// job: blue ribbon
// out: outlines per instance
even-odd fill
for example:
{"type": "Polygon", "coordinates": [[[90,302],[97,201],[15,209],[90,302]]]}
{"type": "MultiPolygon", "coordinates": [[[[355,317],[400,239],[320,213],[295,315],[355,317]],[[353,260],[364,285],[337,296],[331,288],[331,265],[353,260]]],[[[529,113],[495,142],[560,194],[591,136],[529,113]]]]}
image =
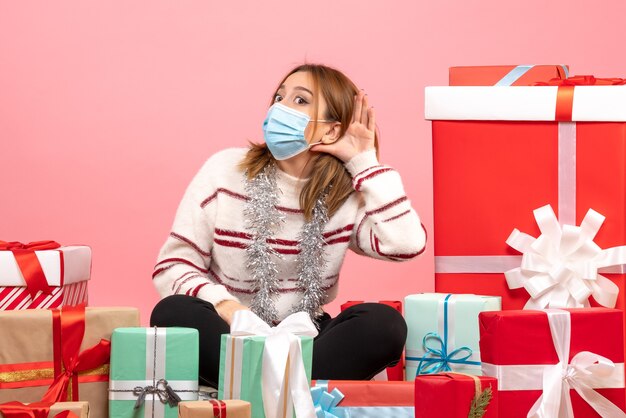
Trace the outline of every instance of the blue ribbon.
{"type": "Polygon", "coordinates": [[[312,396],[316,414],[316,418],[344,418],[345,414],[336,406],[343,400],[344,396],[343,393],[336,388],[330,393],[328,391],[327,381],[322,381],[322,383],[311,388],[311,394],[312,396]]]}
{"type": "MultiPolygon", "coordinates": [[[[514,83],[533,67],[535,65],[519,65],[514,68],[495,84],[495,86],[510,86],[514,83]]],[[[567,79],[569,77],[569,73],[567,68],[565,65],[561,65],[562,68],[567,79]]]]}
{"type": "Polygon", "coordinates": [[[428,333],[424,336],[422,344],[425,353],[423,357],[407,357],[407,360],[419,361],[415,376],[422,374],[434,374],[447,371],[452,371],[450,364],[480,365],[480,362],[469,360],[473,353],[472,349],[466,346],[460,347],[448,353],[448,302],[453,294],[448,294],[444,300],[444,335],[442,339],[438,333],[434,332],[428,333]],[[432,340],[439,344],[439,348],[428,344],[432,340]]]}

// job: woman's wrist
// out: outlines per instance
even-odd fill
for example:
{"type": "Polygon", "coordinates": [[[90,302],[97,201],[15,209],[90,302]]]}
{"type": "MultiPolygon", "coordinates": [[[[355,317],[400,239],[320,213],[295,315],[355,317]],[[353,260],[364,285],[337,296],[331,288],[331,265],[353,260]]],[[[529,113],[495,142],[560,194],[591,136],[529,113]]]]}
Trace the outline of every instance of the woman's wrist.
{"type": "Polygon", "coordinates": [[[221,318],[230,325],[231,325],[234,313],[240,310],[246,310],[250,309],[247,306],[243,305],[236,301],[232,300],[223,300],[215,305],[215,309],[221,318]]]}
{"type": "Polygon", "coordinates": [[[367,150],[362,151],[352,156],[344,165],[348,171],[353,177],[368,168],[375,166],[379,164],[376,154],[375,147],[367,150]]]}

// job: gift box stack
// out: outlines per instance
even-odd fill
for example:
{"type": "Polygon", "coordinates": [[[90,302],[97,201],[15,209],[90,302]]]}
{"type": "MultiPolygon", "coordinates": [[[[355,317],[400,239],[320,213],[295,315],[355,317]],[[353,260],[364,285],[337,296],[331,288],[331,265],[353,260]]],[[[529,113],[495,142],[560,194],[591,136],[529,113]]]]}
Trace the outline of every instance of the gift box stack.
{"type": "Polygon", "coordinates": [[[176,417],[180,414],[188,417],[200,413],[204,416],[250,418],[250,404],[242,401],[212,401],[198,403],[198,381],[199,343],[197,330],[182,328],[140,328],[138,309],[125,307],[102,308],[87,307],[87,285],[91,270],[91,249],[86,246],[63,246],[53,241],[40,241],[27,244],[0,241],[0,418],[43,418],[56,416],[60,418],[155,417],[176,417]]]}
{"type": "Polygon", "coordinates": [[[133,308],[85,308],[87,301],[87,285],[91,269],[91,249],[85,246],[62,246],[53,241],[40,241],[27,244],[1,241],[0,246],[0,353],[0,415],[42,417],[60,415],[85,418],[89,415],[99,418],[107,417],[110,341],[112,330],[117,327],[138,325],[139,319],[138,310],[133,308]]]}
{"type": "Polygon", "coordinates": [[[407,376],[416,374],[416,417],[453,416],[548,417],[625,417],[626,399],[624,380],[624,281],[626,270],[626,122],[626,81],[621,79],[601,79],[590,76],[569,76],[565,66],[516,66],[512,67],[459,67],[450,69],[450,86],[426,88],[425,118],[432,120],[433,152],[435,261],[435,298],[444,299],[444,304],[431,302],[441,322],[412,327],[409,317],[426,312],[422,307],[410,313],[407,297],[409,336],[407,343],[407,376]],[[498,297],[501,307],[487,307],[460,315],[456,312],[467,293],[498,297]],[[464,406],[471,400],[471,411],[441,402],[441,398],[462,400],[464,406]],[[472,341],[462,335],[471,329],[479,339],[472,341]],[[421,349],[408,348],[420,344],[411,338],[422,336],[421,349]],[[471,325],[455,323],[471,317],[471,325]],[[474,415],[488,399],[487,409],[474,415]]]}

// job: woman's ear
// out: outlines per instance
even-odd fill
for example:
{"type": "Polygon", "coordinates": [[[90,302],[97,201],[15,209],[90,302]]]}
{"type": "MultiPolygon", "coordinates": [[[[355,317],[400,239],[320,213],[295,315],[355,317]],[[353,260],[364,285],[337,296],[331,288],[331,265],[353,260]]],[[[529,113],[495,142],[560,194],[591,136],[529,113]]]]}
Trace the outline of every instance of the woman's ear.
{"type": "Polygon", "coordinates": [[[321,139],[322,144],[328,145],[334,143],[340,139],[341,123],[339,122],[333,122],[331,126],[325,132],[321,139]]]}

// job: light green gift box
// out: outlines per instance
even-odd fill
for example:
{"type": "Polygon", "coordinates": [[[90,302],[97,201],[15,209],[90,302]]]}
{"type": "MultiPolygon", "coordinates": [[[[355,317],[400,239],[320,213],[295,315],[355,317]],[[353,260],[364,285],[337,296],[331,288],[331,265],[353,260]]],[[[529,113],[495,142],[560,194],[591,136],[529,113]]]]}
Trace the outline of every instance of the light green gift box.
{"type": "MultiPolygon", "coordinates": [[[[250,402],[252,406],[252,418],[265,418],[262,396],[262,365],[266,336],[233,336],[223,333],[221,341],[220,367],[218,397],[220,399],[240,399],[250,402]]],[[[299,336],[302,353],[302,357],[307,379],[310,384],[312,361],[313,338],[308,336],[299,336]]]]}
{"type": "Polygon", "coordinates": [[[478,316],[480,312],[501,310],[501,297],[465,294],[423,293],[406,296],[405,301],[405,318],[408,328],[406,348],[406,380],[414,380],[421,363],[420,374],[426,374],[450,371],[477,375],[481,375],[479,343],[479,327],[478,316]]]}
{"type": "Polygon", "coordinates": [[[171,398],[167,385],[184,401],[198,399],[198,383],[199,339],[197,330],[189,328],[118,328],[114,330],[111,340],[111,353],[109,399],[109,418],[178,418],[178,408],[174,401],[168,402],[171,398]],[[141,396],[145,396],[143,404],[135,409],[136,402],[141,396]]]}

